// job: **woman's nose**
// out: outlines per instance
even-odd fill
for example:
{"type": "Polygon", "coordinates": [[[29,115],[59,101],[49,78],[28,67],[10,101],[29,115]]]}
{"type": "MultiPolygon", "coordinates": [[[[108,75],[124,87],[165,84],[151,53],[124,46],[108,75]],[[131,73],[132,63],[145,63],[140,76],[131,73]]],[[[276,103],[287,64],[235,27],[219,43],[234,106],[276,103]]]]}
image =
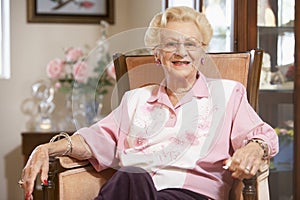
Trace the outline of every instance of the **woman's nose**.
{"type": "Polygon", "coordinates": [[[179,43],[176,49],[175,53],[178,55],[183,57],[187,55],[187,51],[183,43],[179,43]]]}

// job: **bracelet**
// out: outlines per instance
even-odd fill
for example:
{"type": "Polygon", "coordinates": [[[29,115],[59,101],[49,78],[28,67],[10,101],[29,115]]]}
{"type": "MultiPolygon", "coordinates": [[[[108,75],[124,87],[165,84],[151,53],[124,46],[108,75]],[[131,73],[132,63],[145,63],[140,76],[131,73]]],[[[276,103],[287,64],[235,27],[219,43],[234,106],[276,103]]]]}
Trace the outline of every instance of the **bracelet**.
{"type": "Polygon", "coordinates": [[[260,145],[260,146],[263,150],[264,153],[262,159],[265,160],[269,157],[269,148],[267,143],[262,140],[254,139],[252,139],[248,141],[248,143],[253,142],[254,142],[260,145]]]}
{"type": "Polygon", "coordinates": [[[51,138],[52,139],[48,142],[51,143],[52,143],[56,141],[56,140],[60,140],[61,138],[62,137],[66,139],[67,139],[68,145],[67,150],[61,155],[63,156],[67,155],[72,152],[72,142],[71,138],[67,133],[63,132],[60,133],[51,138]]]}

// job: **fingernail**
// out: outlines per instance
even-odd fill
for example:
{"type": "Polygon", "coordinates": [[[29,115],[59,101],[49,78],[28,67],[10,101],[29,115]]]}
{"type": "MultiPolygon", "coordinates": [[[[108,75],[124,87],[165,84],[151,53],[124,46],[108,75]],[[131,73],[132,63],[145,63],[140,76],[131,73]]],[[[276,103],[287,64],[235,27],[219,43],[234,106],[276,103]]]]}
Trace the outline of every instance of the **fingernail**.
{"type": "Polygon", "coordinates": [[[225,166],[224,164],[223,169],[225,169],[225,170],[229,169],[230,166],[232,162],[231,160],[228,160],[225,162],[225,166]]]}
{"type": "Polygon", "coordinates": [[[44,180],[43,183],[44,185],[48,185],[48,180],[44,180]]]}
{"type": "Polygon", "coordinates": [[[27,192],[25,196],[25,200],[29,200],[31,194],[28,192],[27,192]]]}

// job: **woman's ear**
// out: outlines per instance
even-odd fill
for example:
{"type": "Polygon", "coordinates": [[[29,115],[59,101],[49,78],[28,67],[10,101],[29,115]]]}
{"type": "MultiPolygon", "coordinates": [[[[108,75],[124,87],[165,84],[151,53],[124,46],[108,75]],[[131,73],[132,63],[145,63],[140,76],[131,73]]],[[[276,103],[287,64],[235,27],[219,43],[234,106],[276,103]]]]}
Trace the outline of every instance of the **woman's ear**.
{"type": "Polygon", "coordinates": [[[200,60],[201,64],[204,65],[205,63],[205,58],[203,56],[200,60]]]}
{"type": "Polygon", "coordinates": [[[159,57],[159,53],[157,49],[155,49],[154,52],[155,63],[158,65],[161,65],[161,61],[159,57]]]}
{"type": "Polygon", "coordinates": [[[155,58],[155,62],[157,66],[158,64],[158,66],[162,64],[160,59],[159,58],[155,58]]]}

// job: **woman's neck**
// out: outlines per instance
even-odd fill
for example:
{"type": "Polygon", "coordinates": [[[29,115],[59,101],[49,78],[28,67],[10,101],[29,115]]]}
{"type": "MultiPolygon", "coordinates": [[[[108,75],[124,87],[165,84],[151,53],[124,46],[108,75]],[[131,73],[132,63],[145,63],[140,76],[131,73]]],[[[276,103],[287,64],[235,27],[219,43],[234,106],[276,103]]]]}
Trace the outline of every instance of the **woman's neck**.
{"type": "Polygon", "coordinates": [[[168,84],[166,87],[166,91],[169,96],[172,95],[179,96],[177,97],[184,96],[192,87],[193,86],[188,86],[184,88],[182,87],[178,87],[174,89],[171,89],[174,87],[170,87],[168,84]]]}
{"type": "Polygon", "coordinates": [[[196,81],[197,78],[195,76],[190,79],[186,79],[182,78],[182,79],[175,78],[173,79],[169,77],[166,80],[166,90],[168,95],[174,94],[172,95],[180,96],[184,95],[189,91],[190,91],[196,81]]]}

